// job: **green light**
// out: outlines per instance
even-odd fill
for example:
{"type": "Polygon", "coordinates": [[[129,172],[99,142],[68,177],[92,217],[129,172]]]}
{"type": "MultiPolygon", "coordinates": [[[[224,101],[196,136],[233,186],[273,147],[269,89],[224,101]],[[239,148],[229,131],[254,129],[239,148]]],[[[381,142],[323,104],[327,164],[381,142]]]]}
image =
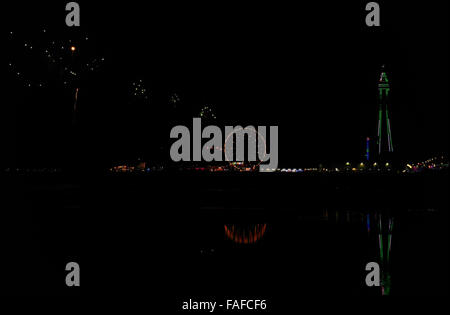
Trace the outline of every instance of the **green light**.
{"type": "Polygon", "coordinates": [[[379,242],[380,258],[380,262],[383,263],[384,263],[384,257],[383,242],[383,238],[382,223],[381,214],[378,221],[379,235],[379,242]]]}
{"type": "Polygon", "coordinates": [[[390,233],[388,236],[388,244],[387,259],[388,264],[390,259],[391,241],[391,237],[392,237],[390,233]]]}
{"type": "Polygon", "coordinates": [[[379,239],[380,255],[380,260],[383,264],[384,261],[383,248],[383,238],[380,230],[379,239]]]}
{"type": "Polygon", "coordinates": [[[390,220],[389,232],[388,237],[388,246],[387,259],[388,264],[390,260],[391,245],[392,243],[392,238],[393,226],[394,220],[393,218],[391,222],[390,220]]]}
{"type": "Polygon", "coordinates": [[[378,130],[378,137],[377,141],[378,149],[378,153],[381,154],[383,149],[387,144],[388,148],[388,152],[393,152],[393,147],[391,131],[387,100],[390,90],[389,80],[385,71],[382,70],[378,85],[379,95],[379,107],[378,130]],[[383,109],[385,112],[385,124],[383,121],[383,109]],[[385,130],[388,139],[383,139],[385,133],[382,131],[385,130]]]}
{"type": "Polygon", "coordinates": [[[380,105],[379,113],[378,128],[378,136],[377,143],[379,146],[379,153],[381,150],[381,137],[382,121],[382,109],[380,105]]]}

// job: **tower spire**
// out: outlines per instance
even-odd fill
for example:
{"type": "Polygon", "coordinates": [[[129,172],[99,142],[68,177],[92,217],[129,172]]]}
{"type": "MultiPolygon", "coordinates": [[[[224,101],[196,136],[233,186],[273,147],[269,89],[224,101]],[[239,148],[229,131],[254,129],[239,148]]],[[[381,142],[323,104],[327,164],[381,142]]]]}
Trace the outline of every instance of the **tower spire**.
{"type": "Polygon", "coordinates": [[[394,149],[392,140],[391,125],[389,111],[389,98],[390,86],[388,77],[384,65],[382,65],[378,85],[378,121],[377,138],[378,154],[380,158],[384,153],[389,152],[393,152],[394,149]]]}

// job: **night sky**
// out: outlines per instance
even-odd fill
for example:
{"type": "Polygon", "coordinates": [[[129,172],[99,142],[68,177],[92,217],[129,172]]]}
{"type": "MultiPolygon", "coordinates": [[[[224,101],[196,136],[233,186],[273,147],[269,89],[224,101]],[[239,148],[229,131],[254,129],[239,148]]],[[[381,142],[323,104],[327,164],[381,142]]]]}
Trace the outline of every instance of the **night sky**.
{"type": "Polygon", "coordinates": [[[185,4],[144,5],[140,2],[97,3],[79,1],[81,8],[81,28],[68,28],[65,24],[65,2],[44,4],[40,1],[30,5],[19,5],[5,9],[6,26],[2,40],[7,53],[3,58],[2,68],[7,77],[1,110],[2,166],[60,166],[76,145],[76,150],[84,159],[101,166],[123,159],[133,159],[141,156],[154,161],[167,159],[170,145],[169,130],[179,123],[190,126],[202,107],[209,104],[216,110],[217,125],[279,125],[279,166],[296,167],[338,161],[362,159],[365,138],[375,136],[377,113],[377,82],[381,65],[385,63],[391,86],[393,143],[403,160],[427,158],[441,153],[448,154],[448,89],[449,85],[448,42],[448,3],[437,4],[404,2],[394,4],[381,1],[381,27],[376,29],[365,27],[365,1],[350,3],[334,0],[332,4],[282,3],[201,2],[185,4]],[[34,43],[42,49],[51,38],[66,43],[66,51],[60,52],[70,66],[80,70],[81,78],[63,85],[65,76],[57,66],[51,66],[38,50],[24,51],[23,43],[34,43]],[[79,87],[79,122],[75,132],[71,122],[74,86],[79,87]],[[146,97],[134,97],[131,92],[132,83],[140,82],[146,97]],[[80,69],[80,65],[103,59],[96,69],[80,69]],[[26,77],[21,78],[8,66],[12,62],[26,77]],[[69,38],[78,49],[70,60],[69,38]],[[179,98],[176,108],[168,100],[175,93],[179,98]],[[27,81],[37,85],[28,88],[27,81]],[[79,142],[72,140],[76,132],[79,142]]]}

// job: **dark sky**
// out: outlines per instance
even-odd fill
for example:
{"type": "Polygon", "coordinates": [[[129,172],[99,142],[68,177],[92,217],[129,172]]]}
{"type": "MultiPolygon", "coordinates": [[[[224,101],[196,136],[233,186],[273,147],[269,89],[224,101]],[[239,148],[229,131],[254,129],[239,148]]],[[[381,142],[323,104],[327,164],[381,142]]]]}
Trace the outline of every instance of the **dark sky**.
{"type": "MultiPolygon", "coordinates": [[[[81,27],[76,30],[65,27],[64,2],[45,4],[41,2],[8,8],[7,27],[25,41],[40,41],[39,29],[46,28],[49,36],[76,41],[89,35],[89,43],[80,44],[79,55],[104,57],[106,61],[100,70],[80,81],[80,127],[81,141],[78,151],[85,157],[101,163],[144,154],[149,158],[160,159],[161,151],[168,153],[170,128],[178,123],[191,124],[190,120],[205,103],[214,105],[221,124],[251,124],[278,125],[280,140],[280,164],[294,167],[321,162],[357,160],[362,156],[364,139],[375,134],[377,107],[377,82],[381,65],[385,63],[391,83],[393,142],[402,157],[414,159],[448,152],[448,5],[445,1],[438,4],[380,1],[382,27],[375,29],[365,27],[365,1],[355,2],[335,1],[295,5],[290,2],[251,3],[210,1],[182,5],[172,2],[157,6],[128,1],[121,4],[102,2],[81,2],[81,27]],[[130,83],[141,78],[150,92],[150,102],[132,102],[129,96],[130,83]],[[168,94],[177,92],[182,100],[180,112],[176,115],[167,103],[168,94]]],[[[71,94],[54,82],[46,89],[25,89],[12,73],[7,71],[6,99],[1,110],[4,153],[3,164],[61,164],[71,148],[70,125],[71,94]]],[[[43,61],[22,54],[22,47],[12,46],[5,38],[9,58],[25,64],[31,77],[50,76],[48,69],[42,66],[43,61]]],[[[6,70],[9,60],[4,59],[2,65],[6,70]]]]}

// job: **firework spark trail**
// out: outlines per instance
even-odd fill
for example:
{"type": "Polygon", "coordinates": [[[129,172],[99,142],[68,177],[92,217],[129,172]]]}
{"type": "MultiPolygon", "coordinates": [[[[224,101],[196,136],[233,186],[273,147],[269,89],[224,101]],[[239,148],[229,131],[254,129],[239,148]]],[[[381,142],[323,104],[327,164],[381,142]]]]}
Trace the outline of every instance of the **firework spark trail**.
{"type": "Polygon", "coordinates": [[[74,108],[74,112],[78,111],[77,110],[77,104],[78,96],[79,88],[76,88],[75,91],[75,95],[74,108]]]}

